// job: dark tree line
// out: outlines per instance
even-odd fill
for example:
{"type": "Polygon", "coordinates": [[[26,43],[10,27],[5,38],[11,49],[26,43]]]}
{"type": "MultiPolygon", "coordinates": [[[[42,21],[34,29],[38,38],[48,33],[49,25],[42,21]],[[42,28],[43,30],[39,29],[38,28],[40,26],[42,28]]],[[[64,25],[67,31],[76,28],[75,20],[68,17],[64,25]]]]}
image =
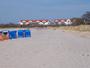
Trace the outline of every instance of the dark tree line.
{"type": "Polygon", "coordinates": [[[72,25],[83,25],[81,24],[86,25],[90,25],[90,11],[88,11],[79,18],[75,17],[77,18],[71,18],[71,19],[73,23],[72,25]]]}
{"type": "Polygon", "coordinates": [[[90,24],[90,11],[87,11],[86,13],[81,16],[83,17],[81,17],[84,23],[86,24],[90,24]]]}
{"type": "Polygon", "coordinates": [[[17,24],[11,23],[7,23],[9,24],[0,24],[0,28],[15,28],[20,26],[17,24]]]}

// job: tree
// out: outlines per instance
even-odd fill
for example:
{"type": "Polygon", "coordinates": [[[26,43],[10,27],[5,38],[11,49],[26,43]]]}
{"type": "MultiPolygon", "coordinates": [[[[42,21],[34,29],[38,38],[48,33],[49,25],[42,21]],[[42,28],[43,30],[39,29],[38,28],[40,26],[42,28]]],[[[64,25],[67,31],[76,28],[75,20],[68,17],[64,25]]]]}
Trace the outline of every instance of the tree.
{"type": "Polygon", "coordinates": [[[90,24],[90,11],[87,11],[86,13],[82,15],[82,19],[85,24],[90,24]]]}
{"type": "Polygon", "coordinates": [[[79,25],[83,24],[83,22],[81,18],[71,18],[72,24],[73,25],[79,25]]]}

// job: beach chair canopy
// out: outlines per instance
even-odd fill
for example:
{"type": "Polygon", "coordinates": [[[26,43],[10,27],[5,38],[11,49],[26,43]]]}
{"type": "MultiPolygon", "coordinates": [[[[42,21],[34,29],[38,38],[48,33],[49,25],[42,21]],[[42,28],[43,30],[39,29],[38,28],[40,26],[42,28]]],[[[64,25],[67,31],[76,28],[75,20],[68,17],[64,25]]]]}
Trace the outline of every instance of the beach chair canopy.
{"type": "Polygon", "coordinates": [[[3,36],[4,35],[6,35],[10,32],[8,31],[2,31],[3,36]]]}
{"type": "Polygon", "coordinates": [[[0,31],[0,34],[2,34],[2,31],[0,31]]]}

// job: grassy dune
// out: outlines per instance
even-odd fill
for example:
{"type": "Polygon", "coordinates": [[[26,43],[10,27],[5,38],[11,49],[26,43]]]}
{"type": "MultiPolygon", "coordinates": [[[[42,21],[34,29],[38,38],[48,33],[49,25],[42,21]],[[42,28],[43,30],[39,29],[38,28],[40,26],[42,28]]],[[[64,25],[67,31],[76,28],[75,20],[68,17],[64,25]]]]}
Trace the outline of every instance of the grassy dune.
{"type": "Polygon", "coordinates": [[[53,27],[48,27],[48,28],[56,30],[56,29],[60,29],[73,31],[90,31],[90,25],[80,25],[78,26],[65,26],[55,27],[51,28],[53,27]]]}

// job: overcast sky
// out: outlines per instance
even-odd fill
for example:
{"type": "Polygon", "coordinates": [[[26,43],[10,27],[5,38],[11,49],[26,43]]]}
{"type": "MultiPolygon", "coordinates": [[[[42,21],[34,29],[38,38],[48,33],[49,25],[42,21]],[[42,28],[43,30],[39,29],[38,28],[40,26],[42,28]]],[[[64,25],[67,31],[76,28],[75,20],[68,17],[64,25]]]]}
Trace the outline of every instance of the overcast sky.
{"type": "Polygon", "coordinates": [[[84,13],[87,11],[90,11],[90,0],[0,0],[0,23],[14,22],[16,23],[19,21],[17,20],[26,19],[46,19],[61,18],[66,18],[79,17],[84,13]]]}

